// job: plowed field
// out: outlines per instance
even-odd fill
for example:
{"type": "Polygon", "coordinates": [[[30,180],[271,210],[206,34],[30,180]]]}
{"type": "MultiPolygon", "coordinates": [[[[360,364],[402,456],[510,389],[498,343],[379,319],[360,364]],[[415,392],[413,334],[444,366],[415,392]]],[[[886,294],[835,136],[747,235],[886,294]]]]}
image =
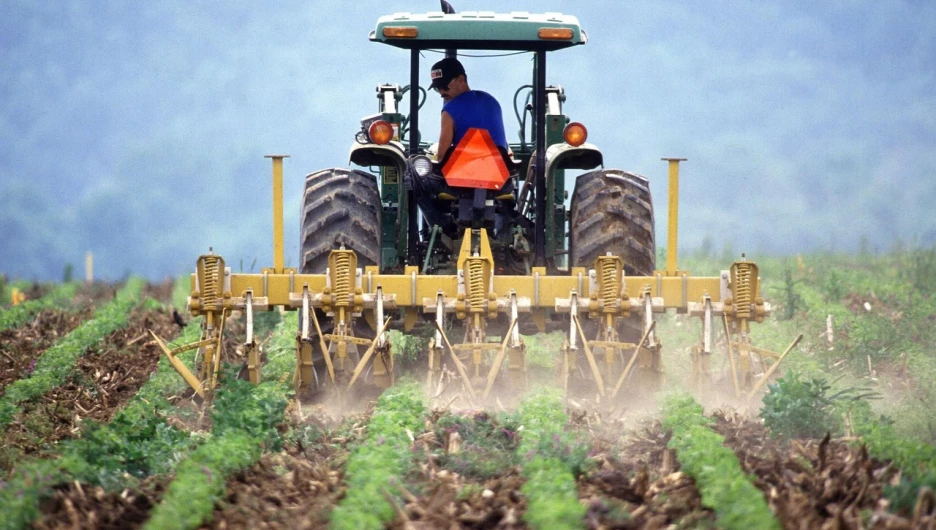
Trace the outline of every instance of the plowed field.
{"type": "MultiPolygon", "coordinates": [[[[420,428],[408,431],[408,446],[401,455],[404,472],[379,488],[378,495],[391,504],[395,515],[387,524],[388,529],[530,528],[524,464],[534,456],[518,449],[527,431],[510,412],[495,406],[490,410],[429,407],[420,428]]],[[[914,512],[893,513],[884,491],[899,481],[901,471],[891,462],[874,460],[859,439],[830,438],[783,441],[771,436],[758,418],[727,409],[710,411],[712,430],[720,434],[783,528],[936,528],[932,493],[922,490],[914,512]]],[[[266,437],[258,460],[224,478],[204,466],[206,482],[221,488],[210,515],[200,523],[207,528],[328,528],[334,508],[348,495],[347,466],[353,452],[366,442],[374,410],[373,402],[358,405],[358,411],[338,416],[327,401],[290,402],[271,439],[266,437]]],[[[574,486],[583,514],[581,528],[720,528],[721,522],[693,477],[682,470],[683,456],[667,446],[672,434],[663,430],[656,410],[612,414],[569,405],[564,432],[573,434],[588,453],[573,466],[574,486]]],[[[156,366],[162,354],[148,330],[169,341],[182,331],[169,303],[171,284],[146,287],[140,295],[160,302],[135,306],[124,328],[109,334],[80,355],[66,381],[37,398],[23,402],[3,432],[2,471],[5,499],[18,499],[16,478],[23,463],[78,454],[69,445],[100,425],[107,425],[162,368],[156,366]]],[[[94,468],[41,477],[36,517],[27,517],[35,528],[137,528],[147,522],[175,478],[172,468],[196,446],[210,447],[221,433],[212,431],[212,419],[183,385],[176,385],[166,397],[171,407],[143,402],[140,409],[178,449],[165,471],[98,481],[94,468]]],[[[94,315],[94,308],[107,303],[117,289],[99,286],[92,295],[82,290],[71,309],[42,311],[26,324],[0,333],[0,396],[12,382],[28,377],[43,352],[94,315]]],[[[233,325],[226,343],[226,359],[237,365],[238,329],[233,325]]],[[[146,459],[146,455],[127,455],[121,461],[146,459]]]]}

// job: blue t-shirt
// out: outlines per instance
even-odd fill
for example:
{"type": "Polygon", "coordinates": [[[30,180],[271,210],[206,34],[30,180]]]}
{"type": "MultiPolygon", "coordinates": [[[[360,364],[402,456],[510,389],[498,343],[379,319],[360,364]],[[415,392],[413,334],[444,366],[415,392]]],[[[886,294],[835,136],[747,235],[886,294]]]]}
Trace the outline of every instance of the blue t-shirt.
{"type": "MultiPolygon", "coordinates": [[[[500,105],[494,97],[484,91],[476,90],[469,90],[444,104],[442,110],[449,113],[454,122],[454,128],[453,145],[457,145],[465,134],[471,128],[486,129],[496,145],[507,148],[507,144],[500,105]]],[[[440,150],[443,154],[450,146],[440,146],[440,150]]]]}

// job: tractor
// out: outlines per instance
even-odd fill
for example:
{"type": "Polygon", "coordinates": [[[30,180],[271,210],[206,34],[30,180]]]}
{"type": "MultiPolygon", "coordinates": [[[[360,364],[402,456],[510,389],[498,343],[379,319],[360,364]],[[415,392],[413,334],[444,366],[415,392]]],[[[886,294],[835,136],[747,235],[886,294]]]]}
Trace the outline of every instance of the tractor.
{"type": "Polygon", "coordinates": [[[396,373],[387,330],[430,326],[427,381],[441,380],[442,371],[451,370],[471,400],[489,394],[496,383],[522,387],[526,372],[523,334],[560,328],[568,334],[557,360],[560,384],[567,389],[577,377],[600,399],[614,399],[629,380],[651,389],[663,382],[662,345],[655,332],[655,315],[671,310],[700,317],[703,329],[693,360],[694,379],[708,379],[713,333],[718,316],[724,323],[736,395],[756,387],[751,355],[782,357],[751,346],[748,326],[770,314],[770,305],[760,297],[757,265],[741,259],[718,277],[698,278],[676,268],[679,158],[669,158],[670,194],[666,268],[656,269],[653,203],[647,178],[631,172],[604,168],[602,151],[588,141],[587,128],[564,114],[565,90],[547,82],[547,55],[588,43],[577,17],[559,14],[456,12],[443,0],[441,12],[401,13],[380,17],[368,40],[402,50],[409,55],[409,83],[377,85],[378,112],[361,119],[348,158],[354,169],[330,168],[307,175],[300,211],[299,269],[283,266],[282,196],[282,155],[269,155],[273,159],[274,265],[258,274],[232,274],[221,257],[211,253],[198,258],[189,305],[191,314],[205,316],[202,341],[165,352],[197,393],[209,392],[216,385],[224,320],[236,309],[246,315],[249,379],[259,382],[260,352],[252,336],[252,311],[273,309],[298,310],[296,386],[299,390],[329,386],[347,389],[363,378],[381,386],[392,384],[396,373]],[[505,152],[492,149],[485,130],[473,130],[449,153],[420,137],[420,109],[428,93],[420,84],[422,55],[456,56],[466,50],[481,54],[526,53],[532,56],[532,78],[514,92],[514,113],[520,125],[518,137],[505,152]],[[418,196],[412,181],[429,176],[445,179],[445,188],[429,196],[418,196]],[[202,360],[197,376],[176,357],[179,351],[198,348],[202,360]],[[580,173],[569,186],[567,171],[580,173]]]}

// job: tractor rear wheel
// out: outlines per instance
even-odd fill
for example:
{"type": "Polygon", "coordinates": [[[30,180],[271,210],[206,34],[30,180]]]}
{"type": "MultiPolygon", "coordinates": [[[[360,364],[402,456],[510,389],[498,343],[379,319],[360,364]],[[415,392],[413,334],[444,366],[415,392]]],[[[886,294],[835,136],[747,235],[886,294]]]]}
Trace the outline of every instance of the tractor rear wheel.
{"type": "Polygon", "coordinates": [[[381,208],[380,197],[375,176],[361,171],[340,168],[320,171],[307,175],[302,205],[300,232],[300,272],[308,274],[322,274],[326,271],[330,251],[343,246],[357,253],[358,267],[379,264],[380,260],[381,208]]]}
{"type": "MultiPolygon", "coordinates": [[[[571,202],[570,251],[571,265],[593,269],[596,258],[609,253],[620,257],[623,261],[624,272],[628,276],[652,276],[655,269],[654,213],[648,180],[641,175],[614,169],[602,169],[580,175],[577,179],[571,202]]],[[[618,320],[619,341],[637,343],[642,335],[642,327],[638,318],[618,320]]],[[[581,324],[588,340],[597,338],[599,324],[597,320],[581,319],[581,324]]],[[[591,380],[590,369],[584,362],[584,355],[578,355],[579,373],[585,374],[585,380],[591,380]]],[[[615,375],[623,369],[623,358],[614,369],[615,375]]],[[[645,379],[655,379],[649,373],[645,379]]]]}
{"type": "Polygon", "coordinates": [[[652,276],[655,265],[654,216],[648,180],[641,175],[614,169],[602,169],[580,175],[577,179],[571,202],[570,252],[572,266],[591,268],[596,258],[609,252],[622,258],[626,276],[652,276]]]}
{"type": "MultiPolygon", "coordinates": [[[[380,264],[381,205],[376,176],[352,169],[335,168],[318,171],[307,176],[302,202],[300,233],[300,272],[304,274],[322,274],[326,272],[330,252],[341,247],[354,251],[357,256],[357,266],[361,267],[380,264]]],[[[328,377],[324,371],[324,362],[315,329],[312,327],[310,340],[317,381],[322,382],[328,377]]],[[[364,318],[356,318],[353,327],[355,336],[374,336],[364,318]]],[[[332,333],[334,323],[320,310],[315,310],[323,334],[332,333]]],[[[351,370],[357,362],[359,357],[356,347],[350,347],[351,370]]]]}

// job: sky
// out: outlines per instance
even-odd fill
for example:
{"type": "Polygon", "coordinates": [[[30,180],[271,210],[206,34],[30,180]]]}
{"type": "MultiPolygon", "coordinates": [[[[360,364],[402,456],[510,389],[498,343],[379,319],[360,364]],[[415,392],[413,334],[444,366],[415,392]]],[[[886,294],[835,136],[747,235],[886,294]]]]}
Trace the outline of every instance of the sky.
{"type": "MultiPolygon", "coordinates": [[[[156,280],[192,271],[197,256],[213,248],[237,272],[272,266],[272,199],[269,154],[286,154],[284,182],[287,267],[298,265],[298,219],[304,176],[321,168],[345,167],[360,117],[377,112],[376,85],[386,83],[408,84],[408,52],[367,41],[380,14],[438,11],[435,0],[330,2],[166,0],[162,2],[1,0],[0,17],[0,273],[12,278],[60,280],[68,263],[81,273],[86,251],[95,255],[95,275],[108,280],[135,273],[156,280]]],[[[656,206],[658,247],[666,242],[667,167],[660,157],[689,158],[681,167],[679,225],[680,253],[704,247],[756,256],[867,249],[885,252],[897,244],[930,247],[936,242],[936,4],[925,1],[670,1],[452,0],[456,10],[553,11],[576,15],[590,38],[586,45],[551,54],[546,81],[566,89],[565,113],[588,127],[589,141],[603,150],[606,167],[635,171],[650,178],[656,206]]],[[[503,105],[508,138],[516,138],[517,126],[510,109],[514,90],[530,80],[530,55],[498,58],[464,58],[471,86],[492,93],[503,105]]],[[[423,137],[437,137],[440,99],[431,95],[420,112],[423,137]]],[[[428,86],[428,66],[440,56],[426,53],[421,81],[428,86]]]]}

